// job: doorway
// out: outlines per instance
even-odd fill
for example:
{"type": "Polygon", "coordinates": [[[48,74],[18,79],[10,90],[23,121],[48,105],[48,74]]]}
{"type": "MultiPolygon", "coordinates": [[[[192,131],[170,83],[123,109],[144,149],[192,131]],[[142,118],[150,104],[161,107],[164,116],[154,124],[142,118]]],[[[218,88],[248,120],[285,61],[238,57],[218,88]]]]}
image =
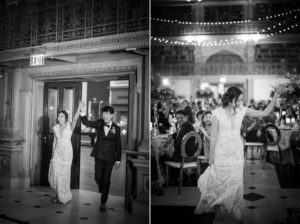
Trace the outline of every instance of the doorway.
{"type": "MultiPolygon", "coordinates": [[[[126,86],[105,86],[106,91],[109,91],[108,97],[106,101],[99,98],[97,100],[101,104],[98,108],[98,113],[105,104],[111,104],[115,108],[115,112],[114,122],[121,127],[122,137],[121,135],[122,147],[122,157],[121,168],[113,170],[111,180],[111,189],[110,194],[125,197],[126,173],[126,150],[131,150],[135,149],[137,120],[132,118],[136,117],[137,110],[136,99],[136,74],[122,75],[118,76],[113,76],[109,78],[78,79],[73,79],[75,82],[67,82],[67,80],[63,82],[45,82],[44,87],[43,136],[43,143],[41,171],[41,184],[49,187],[48,176],[49,165],[52,154],[53,133],[52,128],[55,124],[58,111],[63,109],[72,113],[69,120],[71,120],[77,109],[78,101],[82,98],[87,99],[87,114],[90,114],[88,108],[89,104],[89,100],[93,100],[93,97],[88,99],[85,90],[85,84],[88,83],[95,85],[100,82],[126,82],[126,86]]],[[[79,120],[72,137],[72,142],[74,150],[71,178],[71,189],[80,189],[93,191],[97,191],[98,188],[94,180],[94,161],[90,154],[92,147],[90,139],[82,130],[82,126],[79,120]]],[[[93,117],[96,114],[91,113],[93,117]]],[[[101,117],[100,113],[97,119],[101,117]]]]}
{"type": "MultiPolygon", "coordinates": [[[[122,150],[121,165],[118,169],[114,168],[112,172],[110,190],[110,194],[124,197],[125,193],[126,173],[126,150],[128,150],[128,137],[129,95],[129,83],[128,79],[116,80],[100,79],[96,81],[88,81],[83,83],[82,95],[85,102],[86,100],[86,112],[88,120],[95,121],[101,118],[101,111],[104,106],[109,105],[113,106],[115,112],[113,120],[121,129],[121,142],[122,150]]],[[[96,139],[96,130],[86,127],[82,125],[81,139],[80,172],[80,189],[91,191],[98,192],[98,187],[94,179],[95,170],[94,169],[94,159],[90,156],[96,139]]]]}
{"type": "MultiPolygon", "coordinates": [[[[41,180],[41,185],[49,186],[48,179],[48,174],[49,166],[52,155],[52,149],[54,136],[53,129],[52,129],[56,123],[57,115],[59,111],[64,110],[68,113],[68,121],[72,122],[75,113],[78,107],[78,103],[81,98],[82,85],[81,82],[47,82],[44,86],[44,94],[43,117],[43,130],[42,149],[41,180]]],[[[71,189],[78,189],[80,180],[79,181],[80,175],[80,141],[81,137],[80,126],[80,120],[78,120],[75,128],[72,135],[71,140],[73,148],[73,159],[71,169],[71,189]]]]}

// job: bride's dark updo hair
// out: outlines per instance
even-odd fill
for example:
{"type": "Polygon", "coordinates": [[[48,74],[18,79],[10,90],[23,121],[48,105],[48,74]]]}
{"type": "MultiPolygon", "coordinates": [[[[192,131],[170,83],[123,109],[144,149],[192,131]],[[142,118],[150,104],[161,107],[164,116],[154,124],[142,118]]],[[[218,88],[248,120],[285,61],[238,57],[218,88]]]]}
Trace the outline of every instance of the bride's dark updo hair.
{"type": "Polygon", "coordinates": [[[69,121],[68,120],[68,112],[64,111],[66,110],[62,110],[58,112],[58,116],[59,114],[63,114],[65,117],[65,122],[69,121]]]}
{"type": "Polygon", "coordinates": [[[223,108],[227,107],[232,101],[236,102],[238,100],[239,96],[243,94],[243,93],[239,88],[235,87],[230,87],[230,89],[229,87],[224,95],[223,94],[222,100],[222,104],[223,108]]]}

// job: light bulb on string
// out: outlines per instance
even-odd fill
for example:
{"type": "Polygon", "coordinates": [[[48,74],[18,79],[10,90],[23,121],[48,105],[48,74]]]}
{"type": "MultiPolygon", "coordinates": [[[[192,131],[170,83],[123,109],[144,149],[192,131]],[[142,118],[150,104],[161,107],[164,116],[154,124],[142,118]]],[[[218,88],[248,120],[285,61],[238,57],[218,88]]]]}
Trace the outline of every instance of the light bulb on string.
{"type": "MultiPolygon", "coordinates": [[[[177,43],[177,41],[173,41],[171,42],[164,38],[150,37],[155,41],[157,41],[157,39],[160,43],[163,42],[171,44],[183,45],[188,46],[188,45],[199,46],[217,46],[226,45],[243,43],[249,41],[257,41],[260,39],[269,38],[267,37],[273,36],[276,34],[281,34],[287,32],[287,31],[296,28],[294,27],[298,27],[298,26],[297,22],[296,24],[292,24],[289,26],[280,26],[283,28],[279,30],[273,30],[269,28],[272,28],[272,27],[268,27],[268,31],[269,30],[272,32],[270,33],[265,35],[261,35],[260,32],[256,32],[262,36],[256,36],[252,34],[244,37],[243,38],[241,41],[235,40],[234,38],[230,38],[230,42],[229,43],[229,39],[222,39],[218,41],[215,40],[213,44],[211,41],[204,43],[206,42],[201,43],[201,42],[195,43],[191,42],[192,43],[185,42],[181,42],[183,41],[177,43]]],[[[193,39],[189,40],[192,41],[193,41],[193,39]]],[[[274,25],[273,28],[276,27],[274,25]]]]}
{"type": "MultiPolygon", "coordinates": [[[[171,23],[186,24],[190,24],[190,25],[194,24],[207,25],[220,25],[220,22],[204,22],[202,23],[196,22],[178,21],[177,19],[175,20],[165,20],[157,18],[150,18],[155,21],[159,21],[161,22],[163,21],[171,23]]],[[[295,9],[292,11],[290,11],[272,15],[269,15],[262,18],[258,18],[259,21],[264,20],[269,20],[273,18],[279,17],[291,14],[293,14],[300,11],[300,9],[295,9]]],[[[244,23],[251,22],[251,20],[244,20],[240,21],[229,21],[221,23],[222,25],[226,24],[226,25],[230,24],[231,25],[237,23],[244,23]]]]}

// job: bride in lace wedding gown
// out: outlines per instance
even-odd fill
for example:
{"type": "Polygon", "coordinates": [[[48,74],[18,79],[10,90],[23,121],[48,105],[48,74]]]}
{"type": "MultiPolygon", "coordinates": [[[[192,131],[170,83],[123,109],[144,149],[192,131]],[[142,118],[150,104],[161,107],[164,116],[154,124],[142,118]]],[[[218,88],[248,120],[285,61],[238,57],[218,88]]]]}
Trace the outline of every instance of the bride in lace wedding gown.
{"type": "Polygon", "coordinates": [[[72,196],[70,189],[70,183],[71,167],[73,156],[73,150],[71,141],[71,137],[74,129],[76,125],[80,110],[84,104],[80,102],[78,109],[74,117],[72,124],[67,122],[68,118],[68,113],[65,111],[60,111],[57,118],[58,122],[53,128],[54,133],[54,137],[52,157],[50,164],[48,176],[48,180],[50,184],[51,188],[55,189],[56,197],[53,202],[59,202],[64,204],[71,200],[72,196]]]}
{"type": "Polygon", "coordinates": [[[201,193],[200,199],[195,210],[196,215],[206,212],[211,212],[219,209],[222,213],[226,211],[233,214],[238,220],[242,220],[241,208],[243,200],[243,192],[244,188],[243,181],[244,153],[243,146],[243,142],[241,138],[240,132],[242,121],[244,116],[261,117],[267,116],[272,110],[280,91],[276,91],[273,99],[264,111],[255,110],[242,106],[243,98],[243,94],[241,90],[236,87],[232,87],[227,90],[222,99],[223,107],[220,107],[213,111],[211,140],[209,160],[210,165],[206,170],[199,178],[198,183],[198,187],[201,193]]]}

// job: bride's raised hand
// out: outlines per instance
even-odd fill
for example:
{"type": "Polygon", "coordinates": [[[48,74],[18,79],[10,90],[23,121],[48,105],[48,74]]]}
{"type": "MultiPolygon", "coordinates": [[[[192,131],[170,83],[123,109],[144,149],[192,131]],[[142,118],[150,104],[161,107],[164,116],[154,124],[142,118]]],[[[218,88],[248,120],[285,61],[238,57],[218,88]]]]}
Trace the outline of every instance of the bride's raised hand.
{"type": "Polygon", "coordinates": [[[84,101],[80,100],[79,103],[79,109],[83,109],[85,106],[85,105],[84,101]]]}
{"type": "Polygon", "coordinates": [[[283,84],[279,85],[274,94],[275,99],[276,98],[280,97],[286,88],[286,84],[283,84]]]}

